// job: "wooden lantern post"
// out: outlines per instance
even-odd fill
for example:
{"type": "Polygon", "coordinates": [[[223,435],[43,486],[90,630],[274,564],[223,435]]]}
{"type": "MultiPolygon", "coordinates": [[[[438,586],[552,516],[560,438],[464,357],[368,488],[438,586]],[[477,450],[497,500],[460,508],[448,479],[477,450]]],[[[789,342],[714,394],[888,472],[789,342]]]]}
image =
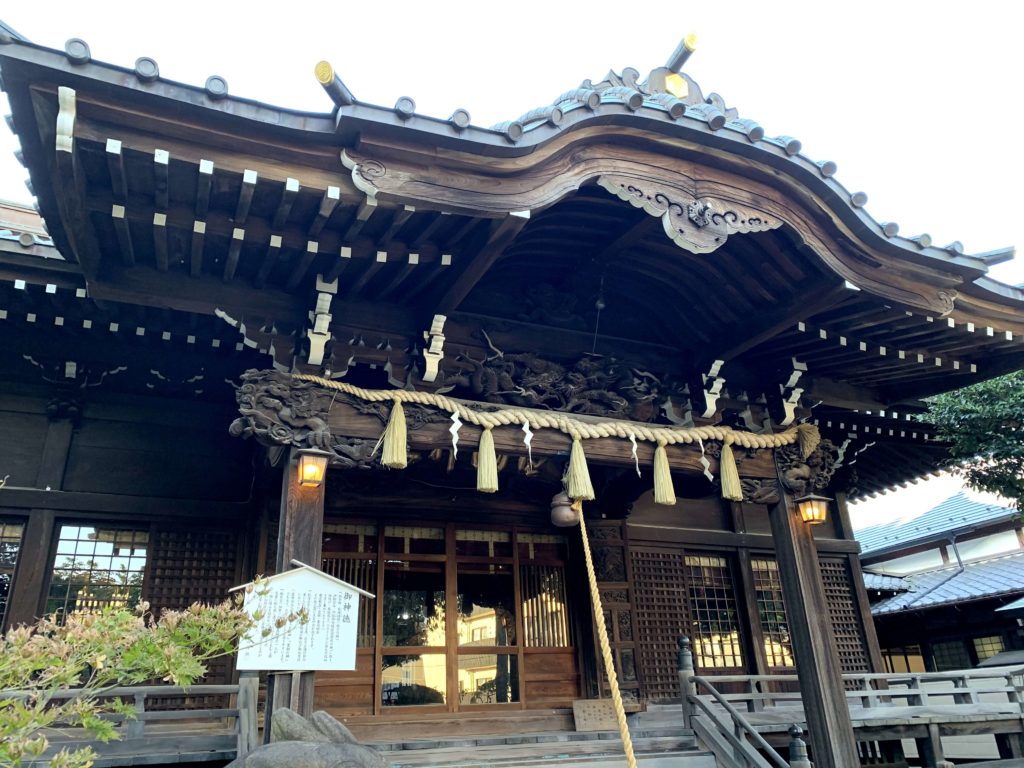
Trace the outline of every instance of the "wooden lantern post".
{"type": "Polygon", "coordinates": [[[811,526],[801,520],[792,497],[779,474],[779,501],[770,510],[770,520],[789,624],[813,761],[816,768],[846,768],[860,764],[834,639],[811,526]]]}
{"type": "MultiPolygon", "coordinates": [[[[276,558],[276,572],[280,573],[290,568],[292,559],[319,567],[322,560],[323,523],[326,477],[316,486],[300,484],[299,469],[300,450],[291,448],[283,471],[279,527],[276,558]]],[[[313,712],[315,673],[303,672],[298,675],[272,674],[268,689],[271,708],[290,707],[306,718],[313,712]],[[294,690],[296,677],[299,686],[294,690]]]]}

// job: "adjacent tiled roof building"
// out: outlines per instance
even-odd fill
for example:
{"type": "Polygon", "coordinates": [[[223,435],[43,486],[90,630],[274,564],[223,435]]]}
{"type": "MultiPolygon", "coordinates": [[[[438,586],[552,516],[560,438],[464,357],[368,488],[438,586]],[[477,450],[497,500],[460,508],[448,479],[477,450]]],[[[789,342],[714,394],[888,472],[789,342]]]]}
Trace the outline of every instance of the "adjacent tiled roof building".
{"type": "MultiPolygon", "coordinates": [[[[912,609],[930,608],[943,605],[1024,592],[1024,551],[965,564],[961,566],[953,565],[912,575],[898,580],[891,577],[881,577],[891,581],[903,581],[903,591],[872,605],[872,613],[876,615],[912,609]]],[[[877,574],[865,574],[865,584],[872,590],[880,588],[869,583],[868,576],[877,578],[877,574]]]]}
{"type": "Polygon", "coordinates": [[[858,530],[855,535],[862,548],[862,555],[875,555],[903,550],[934,540],[945,539],[1013,518],[1019,514],[1016,510],[1005,506],[983,503],[971,498],[964,492],[960,492],[937,505],[922,515],[906,520],[885,523],[858,530]]]}
{"type": "Polygon", "coordinates": [[[891,672],[945,671],[987,665],[1018,664],[1024,651],[1024,636],[1010,607],[1024,604],[1024,534],[1020,512],[995,501],[983,501],[962,490],[918,516],[866,528],[854,534],[862,546],[861,563],[884,668],[891,672]]]}

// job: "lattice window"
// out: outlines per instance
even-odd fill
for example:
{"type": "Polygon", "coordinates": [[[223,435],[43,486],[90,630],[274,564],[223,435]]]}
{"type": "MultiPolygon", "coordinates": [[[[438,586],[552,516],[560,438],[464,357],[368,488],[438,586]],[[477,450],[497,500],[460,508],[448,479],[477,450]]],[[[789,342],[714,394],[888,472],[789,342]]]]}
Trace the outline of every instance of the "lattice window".
{"type": "Polygon", "coordinates": [[[998,635],[994,636],[976,637],[972,641],[977,659],[979,663],[1005,650],[1005,644],[1002,636],[998,635]]]}
{"type": "Polygon", "coordinates": [[[149,543],[149,532],[145,530],[73,525],[66,524],[61,526],[48,592],[45,612],[60,622],[67,614],[77,611],[97,611],[107,607],[130,607],[135,605],[141,597],[149,543]]]}
{"type": "MultiPolygon", "coordinates": [[[[153,536],[149,574],[144,592],[155,614],[164,609],[178,610],[186,608],[194,602],[217,602],[228,597],[230,588],[238,584],[237,561],[238,533],[228,530],[204,529],[193,526],[188,528],[157,530],[153,536]]],[[[230,659],[213,660],[203,681],[212,685],[230,680],[230,659]]],[[[214,705],[218,697],[198,697],[188,700],[190,706],[214,705]]],[[[167,699],[166,706],[177,707],[176,700],[167,699]]]]}
{"type": "Polygon", "coordinates": [[[759,616],[764,643],[765,656],[768,666],[773,670],[795,667],[792,647],[792,642],[783,597],[781,581],[776,560],[766,559],[752,559],[751,564],[759,616]]]}
{"type": "Polygon", "coordinates": [[[959,639],[931,643],[931,647],[935,671],[963,670],[972,666],[964,642],[959,639]]]}
{"type": "Polygon", "coordinates": [[[822,559],[820,562],[822,581],[842,671],[848,673],[869,671],[870,669],[860,615],[853,596],[851,578],[847,562],[839,559],[822,559]]]}
{"type": "Polygon", "coordinates": [[[637,652],[647,698],[651,700],[679,699],[680,693],[677,672],[677,637],[688,632],[690,621],[684,575],[684,560],[682,552],[632,550],[631,557],[635,589],[634,598],[637,626],[637,652]]]}
{"type": "Polygon", "coordinates": [[[4,627],[9,594],[21,546],[24,527],[23,523],[10,520],[0,520],[0,628],[4,627]]]}
{"type": "Polygon", "coordinates": [[[237,555],[238,537],[236,533],[224,530],[207,530],[192,528],[186,529],[165,529],[157,531],[153,538],[151,567],[145,593],[155,612],[164,609],[184,609],[195,601],[213,602],[225,599],[231,587],[237,584],[237,555]]]}
{"type": "Polygon", "coordinates": [[[909,645],[905,647],[881,648],[881,656],[885,666],[885,671],[891,673],[926,672],[923,655],[920,645],[909,645]]]}
{"type": "Polygon", "coordinates": [[[685,562],[689,587],[695,665],[700,670],[741,668],[744,664],[741,643],[734,586],[728,561],[724,557],[708,555],[686,555],[685,562]]]}

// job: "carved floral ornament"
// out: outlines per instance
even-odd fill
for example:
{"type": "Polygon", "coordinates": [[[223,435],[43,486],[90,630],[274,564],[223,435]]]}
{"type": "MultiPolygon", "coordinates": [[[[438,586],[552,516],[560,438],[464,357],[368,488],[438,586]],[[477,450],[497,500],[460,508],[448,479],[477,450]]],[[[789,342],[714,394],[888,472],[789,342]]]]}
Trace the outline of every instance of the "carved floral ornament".
{"type": "Polygon", "coordinates": [[[756,434],[719,426],[683,428],[609,419],[580,419],[566,413],[461,401],[434,393],[405,390],[368,390],[338,381],[300,374],[285,374],[274,371],[248,371],[237,394],[240,416],[231,425],[230,434],[237,437],[254,437],[269,446],[315,447],[330,452],[335,466],[370,466],[380,447],[381,464],[393,469],[405,468],[408,460],[407,431],[430,421],[451,421],[451,445],[454,453],[459,449],[459,430],[465,423],[479,427],[477,490],[494,493],[499,487],[492,429],[506,427],[522,431],[524,445],[528,452],[535,430],[556,430],[571,437],[572,446],[564,482],[566,493],[573,499],[593,500],[595,496],[582,444],[588,439],[618,438],[625,454],[636,458],[636,442],[654,443],[654,490],[657,503],[676,503],[666,449],[671,444],[707,445],[716,442],[720,446],[719,473],[723,498],[740,502],[744,497],[733,449],[779,449],[790,446],[797,458],[807,458],[822,451],[817,427],[805,423],[778,434],[756,434]],[[353,441],[331,435],[328,418],[332,404],[339,398],[346,402],[359,403],[363,412],[375,412],[384,420],[383,409],[390,405],[390,413],[383,434],[371,447],[370,440],[353,441]]]}
{"type": "Polygon", "coordinates": [[[731,234],[767,231],[782,227],[783,221],[750,207],[719,201],[708,197],[696,198],[678,189],[659,185],[655,182],[616,175],[601,175],[597,181],[599,185],[619,198],[661,219],[666,233],[678,246],[694,254],[704,254],[712,252],[723,245],[731,234]]]}

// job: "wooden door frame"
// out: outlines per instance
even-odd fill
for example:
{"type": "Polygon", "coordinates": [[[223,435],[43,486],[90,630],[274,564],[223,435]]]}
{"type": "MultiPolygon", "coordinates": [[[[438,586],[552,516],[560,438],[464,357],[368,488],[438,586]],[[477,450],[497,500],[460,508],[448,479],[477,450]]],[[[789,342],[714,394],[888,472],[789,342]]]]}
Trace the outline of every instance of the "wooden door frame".
{"type": "MultiPolygon", "coordinates": [[[[570,598],[566,600],[567,626],[573,646],[526,648],[519,535],[531,533],[553,533],[540,526],[415,517],[391,519],[362,515],[350,518],[328,513],[324,518],[355,524],[374,524],[377,544],[375,575],[374,644],[363,651],[372,651],[373,699],[368,711],[372,716],[402,718],[418,713],[426,715],[495,711],[526,711],[530,706],[526,670],[527,656],[572,650],[575,659],[580,639],[574,638],[573,625],[577,613],[570,598]],[[385,707],[382,702],[383,683],[381,666],[386,647],[383,643],[384,580],[387,559],[406,559],[443,563],[445,591],[445,642],[443,649],[446,660],[444,704],[385,707]],[[509,533],[512,556],[487,561],[511,568],[515,612],[515,644],[506,646],[459,646],[458,616],[449,609],[457,605],[458,585],[458,566],[462,563],[483,562],[479,557],[456,554],[456,534],[459,529],[490,530],[509,533]],[[459,694],[459,656],[472,654],[507,655],[515,659],[519,698],[517,702],[462,705],[459,694]],[[444,553],[428,555],[385,552],[385,529],[393,525],[439,528],[443,530],[444,553]]],[[[560,566],[567,575],[571,564],[571,546],[567,535],[567,552],[562,560],[541,563],[560,566]]],[[[437,653],[438,646],[417,647],[419,653],[437,653]]],[[[565,578],[567,597],[572,590],[570,579],[565,578]]],[[[332,557],[344,557],[343,553],[332,553],[332,557]]],[[[577,672],[577,696],[580,677],[577,672]]]]}

